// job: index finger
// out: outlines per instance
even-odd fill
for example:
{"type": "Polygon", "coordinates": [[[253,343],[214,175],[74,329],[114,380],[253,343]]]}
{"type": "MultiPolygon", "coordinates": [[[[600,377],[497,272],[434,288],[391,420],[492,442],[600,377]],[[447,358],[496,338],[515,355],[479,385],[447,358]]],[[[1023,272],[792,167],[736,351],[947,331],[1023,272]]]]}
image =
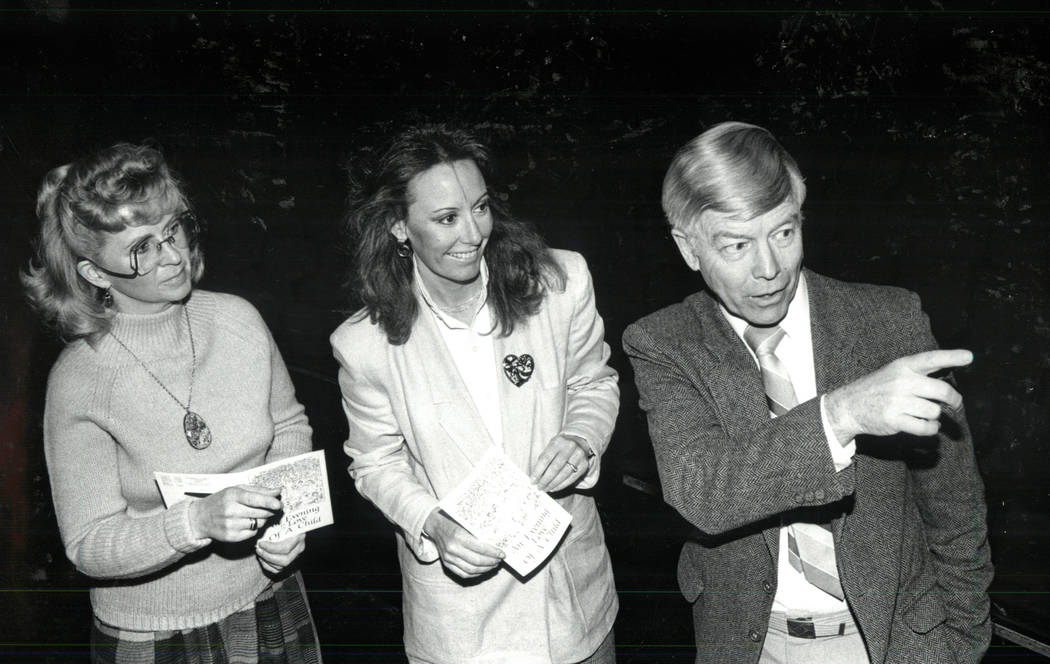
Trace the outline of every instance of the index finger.
{"type": "MultiPolygon", "coordinates": [[[[475,555],[496,560],[502,560],[504,556],[503,550],[476,537],[467,531],[465,531],[465,536],[462,541],[463,547],[475,555]]],[[[473,564],[483,564],[478,562],[473,562],[473,564]]]]}
{"type": "Polygon", "coordinates": [[[559,437],[555,437],[545,448],[537,459],[530,475],[530,480],[535,484],[540,484],[542,480],[546,479],[557,473],[557,469],[552,467],[558,456],[561,449],[556,443],[559,437]]]}
{"type": "Polygon", "coordinates": [[[239,490],[235,495],[238,502],[247,506],[276,511],[282,509],[282,504],[278,497],[280,493],[280,489],[272,489],[267,487],[251,485],[239,485],[235,488],[239,490]]]}
{"type": "Polygon", "coordinates": [[[249,484],[242,484],[238,487],[257,493],[261,493],[278,497],[282,491],[282,487],[271,487],[263,485],[249,484]]]}
{"type": "Polygon", "coordinates": [[[926,375],[946,368],[967,366],[973,362],[973,353],[965,349],[953,349],[949,350],[936,350],[919,353],[901,358],[907,367],[916,372],[926,375]]]}

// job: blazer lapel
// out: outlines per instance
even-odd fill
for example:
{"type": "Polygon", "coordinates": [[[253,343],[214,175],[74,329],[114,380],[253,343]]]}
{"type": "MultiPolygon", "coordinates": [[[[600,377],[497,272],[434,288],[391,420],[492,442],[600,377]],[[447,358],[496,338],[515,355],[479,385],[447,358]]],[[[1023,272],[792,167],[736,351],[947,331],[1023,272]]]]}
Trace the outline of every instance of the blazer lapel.
{"type": "Polygon", "coordinates": [[[422,379],[426,383],[438,422],[451,441],[473,465],[494,443],[464,382],[449,353],[436,321],[425,303],[419,298],[420,310],[417,323],[409,340],[406,344],[406,360],[419,366],[422,379]]]}
{"type": "Polygon", "coordinates": [[[760,373],[747,349],[728,323],[715,300],[708,293],[704,292],[694,296],[691,303],[699,319],[699,329],[704,331],[703,343],[708,355],[706,365],[703,369],[710,384],[712,396],[720,413],[724,414],[723,424],[732,429],[734,420],[749,422],[769,416],[760,373]]]}
{"type": "Polygon", "coordinates": [[[855,318],[846,301],[835,293],[832,285],[819,275],[807,270],[806,277],[809,292],[811,325],[817,392],[823,394],[838,386],[856,379],[869,371],[864,365],[862,358],[863,347],[856,348],[857,336],[855,318]]]}
{"type": "MultiPolygon", "coordinates": [[[[699,329],[704,331],[702,353],[708,355],[702,367],[704,379],[708,382],[711,394],[729,436],[739,438],[742,431],[736,431],[737,423],[748,423],[770,417],[760,371],[742,341],[732,329],[713,297],[705,291],[691,297],[690,302],[699,320],[699,329]]],[[[767,528],[763,532],[772,559],[776,562],[779,546],[779,528],[767,528]]]]}
{"type": "Polygon", "coordinates": [[[547,319],[544,310],[517,325],[510,336],[495,336],[494,349],[501,416],[504,451],[524,473],[530,473],[532,462],[542,451],[533,446],[545,447],[548,442],[544,434],[546,420],[541,397],[547,389],[560,388],[564,391],[562,369],[559,365],[553,342],[541,334],[542,322],[547,319]],[[531,357],[532,372],[526,381],[515,384],[504,368],[504,362],[519,363],[526,361],[525,356],[531,357]]]}
{"type": "MultiPolygon", "coordinates": [[[[849,302],[836,292],[834,284],[821,276],[806,269],[806,277],[809,291],[812,340],[817,389],[818,394],[824,394],[869,372],[868,364],[865,360],[864,345],[857,345],[858,337],[854,313],[849,309],[849,302]]],[[[862,456],[857,456],[854,460],[855,481],[859,486],[867,467],[862,456]]],[[[833,530],[837,540],[842,537],[848,520],[844,514],[833,521],[833,530]]]]}

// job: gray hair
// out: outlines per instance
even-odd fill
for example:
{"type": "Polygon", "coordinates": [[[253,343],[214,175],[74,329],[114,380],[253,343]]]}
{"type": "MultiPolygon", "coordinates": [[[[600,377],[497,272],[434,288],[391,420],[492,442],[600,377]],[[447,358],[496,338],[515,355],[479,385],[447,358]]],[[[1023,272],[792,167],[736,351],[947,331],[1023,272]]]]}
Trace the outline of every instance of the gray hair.
{"type": "Polygon", "coordinates": [[[671,227],[688,226],[708,209],[745,220],[752,219],[778,206],[791,196],[799,207],[805,199],[806,188],[798,166],[791,156],[765,128],[740,122],[724,122],[710,128],[689,142],[677,152],[664,178],[662,193],[662,207],[671,227]]]}

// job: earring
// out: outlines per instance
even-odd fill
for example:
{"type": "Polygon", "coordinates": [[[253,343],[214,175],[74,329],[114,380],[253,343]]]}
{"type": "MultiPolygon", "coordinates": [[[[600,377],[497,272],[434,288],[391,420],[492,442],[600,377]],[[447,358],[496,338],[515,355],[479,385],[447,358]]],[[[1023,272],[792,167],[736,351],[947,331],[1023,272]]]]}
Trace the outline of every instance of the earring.
{"type": "Polygon", "coordinates": [[[105,309],[111,308],[113,305],[113,300],[111,292],[109,288],[105,288],[102,292],[102,303],[105,309]]]}
{"type": "Polygon", "coordinates": [[[410,245],[408,239],[397,243],[396,248],[396,252],[399,257],[404,259],[410,257],[412,254],[412,249],[410,245]]]}

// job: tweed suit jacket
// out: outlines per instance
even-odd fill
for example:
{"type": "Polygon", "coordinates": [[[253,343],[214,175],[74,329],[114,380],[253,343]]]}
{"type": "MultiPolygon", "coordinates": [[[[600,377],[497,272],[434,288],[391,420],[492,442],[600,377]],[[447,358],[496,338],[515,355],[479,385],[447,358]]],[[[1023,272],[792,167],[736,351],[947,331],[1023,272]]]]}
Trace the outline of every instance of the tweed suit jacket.
{"type": "Polygon", "coordinates": [[[607,363],[611,351],[604,340],[604,323],[596,311],[590,275],[582,255],[552,250],[568,276],[564,291],[549,290],[539,312],[514,328],[513,334],[493,338],[497,364],[508,354],[532,354],[536,366],[530,380],[518,388],[497,371],[504,453],[527,474],[552,438],[560,432],[582,436],[596,453],[585,478],[572,490],[556,495],[556,500],[573,516],[568,534],[545,564],[524,580],[502,565],[492,574],[465,582],[445,572],[432,541],[420,535],[424,522],[439,500],[457,486],[494,443],[445,345],[436,322],[424,303],[406,344],[390,346],[381,327],[356,314],[332,333],[331,342],[340,367],[339,381],[350,431],[345,446],[356,488],[396,526],[399,560],[402,573],[406,651],[411,661],[447,664],[520,662],[535,663],[579,661],[593,653],[612,627],[618,608],[610,561],[594,499],[582,490],[594,485],[600,473],[600,458],[609,442],[619,406],[617,374],[607,363]]]}
{"type": "MultiPolygon", "coordinates": [[[[776,588],[780,520],[808,510],[831,516],[841,582],[873,664],[913,662],[979,662],[991,636],[987,588],[993,574],[987,542],[983,485],[976,468],[970,433],[963,413],[944,413],[941,433],[934,437],[859,437],[853,465],[836,473],[822,426],[818,396],[778,418],[769,418],[760,371],[709,293],[703,291],[631,324],[624,334],[624,347],[634,367],[642,408],[646,411],[665,500],[697,529],[679,556],[679,581],[685,597],[694,604],[698,662],[758,662],[776,588]]],[[[822,395],[906,355],[937,347],[916,295],[897,288],[845,283],[807,271],[817,392],[822,395]]]]}

